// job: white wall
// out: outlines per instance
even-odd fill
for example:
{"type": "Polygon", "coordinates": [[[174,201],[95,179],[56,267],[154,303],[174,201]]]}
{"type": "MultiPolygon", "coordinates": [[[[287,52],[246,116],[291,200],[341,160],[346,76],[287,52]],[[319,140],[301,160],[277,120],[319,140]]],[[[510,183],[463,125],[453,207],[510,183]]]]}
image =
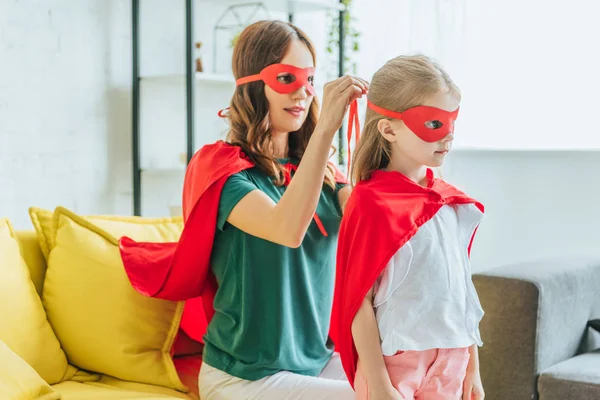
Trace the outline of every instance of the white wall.
{"type": "Polygon", "coordinates": [[[599,5],[595,1],[551,2],[541,0],[489,2],[477,0],[356,0],[357,27],[362,31],[360,71],[368,79],[387,60],[401,54],[425,53],[437,59],[458,83],[463,93],[455,143],[457,150],[449,156],[444,175],[450,182],[459,184],[488,207],[486,216],[477,236],[472,255],[475,270],[486,269],[503,263],[554,255],[600,252],[600,210],[596,204],[600,194],[600,136],[594,115],[600,104],[596,95],[600,84],[597,73],[590,72],[600,66],[600,52],[596,42],[599,26],[595,21],[599,5]],[[584,151],[547,151],[573,149],[584,151]]]}
{"type": "Polygon", "coordinates": [[[368,79],[388,60],[401,54],[423,53],[437,59],[462,90],[461,110],[457,126],[461,133],[454,144],[465,148],[517,150],[600,150],[600,128],[587,117],[597,113],[600,103],[596,94],[600,89],[600,46],[596,43],[600,33],[597,17],[600,12],[600,2],[592,0],[575,0],[567,2],[540,0],[508,0],[491,2],[478,0],[355,0],[356,27],[362,32],[359,71],[368,79]]]}
{"type": "Polygon", "coordinates": [[[443,178],[462,188],[486,205],[486,214],[474,242],[472,253],[473,270],[478,271],[504,264],[545,257],[583,254],[600,256],[600,209],[599,205],[600,191],[600,152],[555,152],[457,151],[450,154],[443,170],[443,178]]]}
{"type": "MultiPolygon", "coordinates": [[[[31,227],[26,208],[32,205],[52,209],[59,204],[84,214],[97,213],[132,214],[131,119],[131,0],[0,0],[0,215],[9,217],[17,229],[31,227]]],[[[185,149],[185,92],[182,79],[178,85],[142,85],[142,162],[145,167],[173,165],[185,149]]],[[[140,4],[141,75],[183,74],[185,70],[184,52],[185,32],[184,0],[142,0],[140,4]]],[[[145,215],[165,215],[169,213],[168,204],[180,201],[182,173],[143,174],[143,210],[145,215]]],[[[216,110],[227,106],[227,92],[220,89],[211,93],[199,87],[197,98],[198,113],[197,146],[222,134],[223,124],[207,133],[203,127],[217,125],[216,110]]],[[[212,27],[227,6],[239,2],[232,0],[196,0],[195,11],[196,38],[209,47],[212,43],[212,27]]],[[[286,10],[284,0],[268,0],[267,4],[280,16],[286,10]]],[[[204,53],[206,68],[210,70],[212,51],[208,47],[204,53]]]]}
{"type": "MultiPolygon", "coordinates": [[[[142,185],[142,214],[146,216],[162,216],[169,212],[169,205],[180,204],[183,175],[181,157],[185,152],[186,122],[185,118],[184,55],[184,1],[145,0],[140,2],[141,88],[141,113],[142,185]]],[[[223,15],[222,25],[230,25],[236,22],[231,13],[227,13],[227,7],[244,2],[235,0],[201,0],[195,2],[195,40],[203,43],[201,52],[205,73],[231,74],[231,59],[232,51],[228,44],[235,31],[219,31],[215,43],[213,27],[223,15]],[[215,56],[212,48],[216,46],[218,50],[215,56]]],[[[225,137],[227,126],[216,114],[219,110],[227,107],[234,88],[233,84],[198,80],[195,84],[195,148],[225,137]]],[[[324,61],[324,57],[327,11],[295,13],[295,23],[307,31],[317,47],[320,59],[324,61]]],[[[265,0],[268,11],[260,10],[247,23],[266,18],[287,19],[288,0],[265,0]]],[[[250,7],[235,10],[244,21],[253,14],[254,9],[250,7]]],[[[317,65],[323,70],[327,63],[322,62],[317,65]]]]}
{"type": "Polygon", "coordinates": [[[129,99],[130,65],[129,0],[45,0],[28,0],[18,1],[0,0],[0,214],[9,217],[18,229],[30,226],[26,209],[31,205],[51,208],[60,204],[83,213],[129,212],[128,199],[119,193],[129,187],[129,99]]]}

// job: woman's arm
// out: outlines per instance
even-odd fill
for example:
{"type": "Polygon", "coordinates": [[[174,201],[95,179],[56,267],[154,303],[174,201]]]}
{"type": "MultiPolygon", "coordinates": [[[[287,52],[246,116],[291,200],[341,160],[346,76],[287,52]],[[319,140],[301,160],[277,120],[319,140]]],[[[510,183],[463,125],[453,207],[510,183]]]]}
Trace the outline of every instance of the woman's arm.
{"type": "Polygon", "coordinates": [[[327,84],[324,89],[323,111],[294,177],[278,203],[273,202],[267,195],[258,190],[251,191],[238,202],[229,215],[227,221],[246,233],[289,247],[299,247],[314,216],[322,188],[325,171],[333,137],[341,125],[349,104],[356,99],[361,97],[368,87],[367,83],[357,78],[345,76],[327,84]]]}
{"type": "Polygon", "coordinates": [[[361,364],[361,372],[364,376],[370,389],[376,390],[380,389],[385,392],[395,391],[392,384],[384,362],[380,341],[380,335],[373,307],[373,289],[371,289],[364,299],[352,323],[352,332],[354,341],[361,364]]]}

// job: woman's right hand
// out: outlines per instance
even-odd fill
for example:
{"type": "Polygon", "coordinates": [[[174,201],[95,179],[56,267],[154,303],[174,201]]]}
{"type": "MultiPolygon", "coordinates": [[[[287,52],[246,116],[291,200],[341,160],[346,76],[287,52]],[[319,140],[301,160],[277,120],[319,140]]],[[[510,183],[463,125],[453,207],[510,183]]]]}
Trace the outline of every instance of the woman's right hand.
{"type": "Polygon", "coordinates": [[[320,129],[332,136],[339,130],[342,125],[344,117],[350,104],[355,100],[367,93],[369,86],[368,82],[360,78],[348,75],[336,79],[325,84],[321,111],[316,130],[320,129]]]}
{"type": "Polygon", "coordinates": [[[262,191],[257,189],[252,191],[242,198],[231,211],[227,219],[230,224],[249,234],[274,243],[293,248],[300,246],[313,219],[323,187],[324,172],[330,154],[333,137],[340,127],[349,104],[356,99],[361,97],[368,90],[368,83],[360,78],[344,76],[326,84],[324,89],[323,106],[315,131],[320,133],[312,136],[292,181],[279,201],[276,203],[262,191]]]}
{"type": "Polygon", "coordinates": [[[384,386],[386,387],[381,387],[369,388],[369,400],[404,400],[400,393],[391,385],[384,386]]]}

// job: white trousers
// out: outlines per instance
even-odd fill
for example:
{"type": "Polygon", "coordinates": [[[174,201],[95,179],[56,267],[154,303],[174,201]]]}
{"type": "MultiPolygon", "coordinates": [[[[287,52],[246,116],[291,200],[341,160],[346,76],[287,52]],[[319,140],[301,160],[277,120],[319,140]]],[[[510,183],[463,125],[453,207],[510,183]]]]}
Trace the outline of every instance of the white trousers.
{"type": "Polygon", "coordinates": [[[319,376],[315,377],[301,375],[285,371],[254,381],[245,380],[230,375],[207,364],[202,364],[199,376],[199,391],[201,400],[333,400],[356,400],[355,393],[348,382],[342,367],[341,361],[338,353],[334,353],[331,359],[319,376]]]}

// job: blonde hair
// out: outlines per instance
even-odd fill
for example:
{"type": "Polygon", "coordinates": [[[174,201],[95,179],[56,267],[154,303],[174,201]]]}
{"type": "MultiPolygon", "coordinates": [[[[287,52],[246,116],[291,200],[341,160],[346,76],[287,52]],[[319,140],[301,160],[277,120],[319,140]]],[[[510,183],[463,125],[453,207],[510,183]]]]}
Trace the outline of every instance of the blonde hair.
{"type": "MultiPolygon", "coordinates": [[[[284,184],[284,169],[277,161],[272,151],[272,144],[268,110],[269,108],[264,89],[266,85],[261,80],[237,86],[231,100],[228,115],[230,129],[227,135],[227,142],[240,147],[251,159],[259,170],[272,177],[277,187],[284,184]]],[[[245,28],[240,35],[233,52],[232,67],[235,79],[260,73],[262,69],[269,65],[282,61],[292,41],[299,40],[307,46],[316,65],[316,54],[312,42],[302,30],[287,21],[257,21],[245,28]]],[[[290,132],[288,141],[290,157],[301,160],[317,123],[319,111],[318,98],[314,98],[309,108],[307,117],[301,128],[296,132],[290,132]]],[[[335,189],[335,168],[328,164],[324,178],[324,184],[335,189]]]]}
{"type": "MultiPolygon", "coordinates": [[[[429,98],[441,90],[450,90],[460,97],[460,91],[446,72],[434,61],[430,58],[422,55],[400,56],[390,60],[375,73],[370,83],[368,96],[368,100],[378,106],[391,111],[402,112],[410,108],[421,105],[429,98]]],[[[378,131],[378,121],[386,117],[368,108],[367,111],[361,138],[356,148],[351,169],[352,184],[356,184],[362,180],[369,179],[373,171],[387,167],[391,157],[391,144],[378,131]]]]}

